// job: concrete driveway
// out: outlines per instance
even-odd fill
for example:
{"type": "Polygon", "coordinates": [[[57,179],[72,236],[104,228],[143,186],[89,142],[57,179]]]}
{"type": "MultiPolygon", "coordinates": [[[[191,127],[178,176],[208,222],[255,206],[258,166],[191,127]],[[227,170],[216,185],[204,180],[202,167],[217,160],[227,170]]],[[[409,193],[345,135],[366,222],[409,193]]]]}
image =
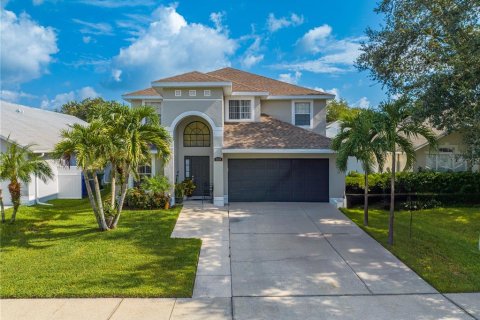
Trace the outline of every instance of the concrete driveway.
{"type": "Polygon", "coordinates": [[[356,319],[410,319],[414,318],[431,319],[472,319],[464,311],[438,292],[331,205],[326,203],[234,203],[229,207],[232,288],[234,319],[317,319],[321,318],[356,319]]]}

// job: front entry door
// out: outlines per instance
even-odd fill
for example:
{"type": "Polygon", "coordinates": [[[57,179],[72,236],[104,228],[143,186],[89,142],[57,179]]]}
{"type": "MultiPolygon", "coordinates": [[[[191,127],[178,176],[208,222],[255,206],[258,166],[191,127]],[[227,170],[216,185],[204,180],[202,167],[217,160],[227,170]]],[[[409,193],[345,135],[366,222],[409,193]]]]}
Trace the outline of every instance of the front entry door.
{"type": "Polygon", "coordinates": [[[185,156],[185,177],[193,179],[196,186],[196,188],[192,196],[199,196],[208,195],[208,191],[210,186],[210,173],[209,156],[185,156]]]}

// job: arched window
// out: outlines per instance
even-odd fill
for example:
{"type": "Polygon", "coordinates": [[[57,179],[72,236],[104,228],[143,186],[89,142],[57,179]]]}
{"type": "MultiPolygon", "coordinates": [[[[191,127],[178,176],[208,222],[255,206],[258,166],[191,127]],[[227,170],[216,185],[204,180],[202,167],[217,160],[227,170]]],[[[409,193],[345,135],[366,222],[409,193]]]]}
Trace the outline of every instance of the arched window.
{"type": "Polygon", "coordinates": [[[194,121],[187,125],[184,131],[183,142],[184,140],[184,147],[210,147],[210,131],[207,125],[199,121],[194,121]]]}

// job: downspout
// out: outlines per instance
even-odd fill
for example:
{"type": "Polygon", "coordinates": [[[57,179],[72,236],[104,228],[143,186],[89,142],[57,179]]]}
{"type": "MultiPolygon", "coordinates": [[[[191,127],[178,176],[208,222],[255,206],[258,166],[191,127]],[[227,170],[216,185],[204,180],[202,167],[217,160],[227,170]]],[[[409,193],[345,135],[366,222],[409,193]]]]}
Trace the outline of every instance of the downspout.
{"type": "MultiPolygon", "coordinates": [[[[38,193],[38,177],[35,173],[35,204],[39,205],[52,206],[54,205],[48,203],[44,203],[39,200],[38,193]]],[[[44,157],[44,153],[41,153],[40,157],[44,157]]]]}

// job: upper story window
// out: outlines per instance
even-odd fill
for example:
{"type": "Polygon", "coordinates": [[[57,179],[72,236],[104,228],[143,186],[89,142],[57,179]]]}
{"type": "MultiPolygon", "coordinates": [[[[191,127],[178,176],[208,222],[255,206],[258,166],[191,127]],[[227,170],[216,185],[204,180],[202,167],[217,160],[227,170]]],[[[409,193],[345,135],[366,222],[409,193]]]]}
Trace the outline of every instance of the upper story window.
{"type": "Polygon", "coordinates": [[[204,90],[204,96],[209,97],[211,96],[211,90],[204,90]]]}
{"type": "Polygon", "coordinates": [[[196,96],[196,90],[189,90],[189,96],[194,97],[196,96]]]}
{"type": "Polygon", "coordinates": [[[227,120],[241,121],[244,120],[252,120],[253,113],[252,106],[253,105],[252,100],[243,100],[240,99],[236,100],[228,100],[228,110],[227,114],[228,116],[227,120]]]}
{"type": "Polygon", "coordinates": [[[210,131],[207,125],[199,121],[194,121],[187,125],[184,130],[183,141],[184,147],[210,147],[210,131]]]}
{"type": "Polygon", "coordinates": [[[311,127],[312,123],[312,102],[310,101],[294,101],[292,107],[292,111],[293,121],[294,125],[304,127],[311,127]]]}
{"type": "Polygon", "coordinates": [[[175,96],[178,97],[182,96],[182,91],[180,90],[175,90],[175,96]]]}

